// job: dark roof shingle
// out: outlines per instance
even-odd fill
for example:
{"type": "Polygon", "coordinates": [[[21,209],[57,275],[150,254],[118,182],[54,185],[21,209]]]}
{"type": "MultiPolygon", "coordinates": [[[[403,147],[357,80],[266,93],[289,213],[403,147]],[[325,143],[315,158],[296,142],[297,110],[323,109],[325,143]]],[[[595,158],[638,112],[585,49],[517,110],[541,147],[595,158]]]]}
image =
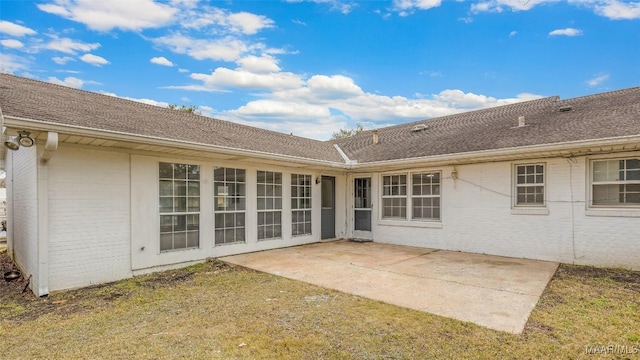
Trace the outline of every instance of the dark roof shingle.
{"type": "Polygon", "coordinates": [[[343,159],[331,143],[276,132],[230,122],[168,109],[106,95],[66,87],[6,74],[0,74],[0,108],[4,116],[10,116],[59,124],[158,138],[190,142],[208,145],[248,150],[333,162],[342,163],[343,159]]]}
{"type": "Polygon", "coordinates": [[[282,155],[345,164],[344,160],[333,146],[338,145],[351,160],[363,163],[476,152],[485,150],[506,149],[533,145],[558,144],[575,141],[606,139],[640,134],[640,87],[626,89],[565,100],[552,97],[414,122],[378,129],[380,143],[372,145],[372,130],[364,131],[350,138],[328,141],[318,141],[149,105],[137,102],[0,73],[0,110],[7,116],[155,138],[181,141],[282,155]],[[410,131],[417,124],[426,124],[426,130],[410,131]],[[520,115],[525,117],[526,127],[517,127],[520,115]]]}
{"type": "Polygon", "coordinates": [[[372,141],[372,131],[364,131],[353,137],[334,141],[338,144],[348,157],[361,163],[473,152],[487,150],[514,148],[525,146],[564,143],[574,141],[603,139],[635,135],[640,135],[640,87],[627,89],[606,93],[565,100],[561,100],[557,97],[546,98],[415,122],[378,129],[379,143],[374,145],[372,141]],[[419,124],[427,125],[426,129],[414,132],[410,129],[419,124]],[[526,126],[518,128],[518,119],[524,115],[526,126]],[[560,107],[572,107],[567,111],[560,111],[560,107]]]}

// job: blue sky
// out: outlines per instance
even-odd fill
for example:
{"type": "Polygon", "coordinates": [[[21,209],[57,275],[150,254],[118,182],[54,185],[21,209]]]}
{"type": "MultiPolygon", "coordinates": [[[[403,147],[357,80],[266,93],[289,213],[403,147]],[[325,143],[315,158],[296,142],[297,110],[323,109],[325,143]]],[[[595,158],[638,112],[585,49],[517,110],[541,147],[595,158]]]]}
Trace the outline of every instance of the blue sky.
{"type": "Polygon", "coordinates": [[[640,2],[615,0],[489,0],[467,1],[445,0],[350,1],[330,0],[258,1],[46,0],[40,1],[0,1],[0,71],[163,106],[170,104],[196,106],[204,115],[303,136],[326,140],[339,128],[352,128],[358,123],[371,128],[555,95],[568,98],[640,85],[640,2]]]}

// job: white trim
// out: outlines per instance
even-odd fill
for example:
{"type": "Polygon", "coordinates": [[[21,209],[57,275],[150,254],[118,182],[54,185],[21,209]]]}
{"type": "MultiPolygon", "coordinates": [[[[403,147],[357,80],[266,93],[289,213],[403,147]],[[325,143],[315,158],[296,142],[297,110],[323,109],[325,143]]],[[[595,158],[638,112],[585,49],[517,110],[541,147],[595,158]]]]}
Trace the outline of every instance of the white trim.
{"type": "MultiPolygon", "coordinates": [[[[250,150],[217,145],[211,145],[187,141],[127,133],[109,130],[100,130],[92,128],[79,126],[65,125],[61,124],[15,117],[6,117],[4,118],[13,120],[11,127],[19,128],[23,127],[28,128],[33,131],[41,131],[45,132],[52,131],[72,135],[95,137],[110,140],[122,141],[134,143],[153,145],[174,147],[211,152],[219,152],[224,154],[257,157],[280,161],[289,160],[299,163],[314,165],[321,165],[331,167],[343,168],[345,165],[341,163],[323,160],[319,160],[290,155],[270,153],[254,150],[250,150]]],[[[11,133],[13,130],[9,130],[4,133],[11,133]]]]}
{"type": "MultiPolygon", "coordinates": [[[[511,200],[512,206],[511,213],[515,215],[549,215],[547,193],[547,162],[539,162],[531,161],[532,162],[521,161],[512,163],[511,169],[512,171],[512,191],[511,200]],[[542,184],[543,188],[543,205],[533,204],[529,205],[525,204],[517,204],[517,191],[518,187],[517,180],[518,175],[516,170],[520,166],[535,166],[540,165],[543,167],[543,180],[542,184]]],[[[534,186],[539,186],[538,184],[534,184],[534,186]]]]}
{"type": "MultiPolygon", "coordinates": [[[[586,160],[586,166],[585,166],[587,173],[585,177],[587,181],[586,188],[586,214],[590,216],[610,216],[633,217],[640,217],[640,215],[635,215],[636,213],[640,213],[640,205],[593,205],[593,161],[612,161],[630,159],[640,159],[639,154],[629,153],[628,154],[604,155],[589,157],[586,160]]],[[[614,182],[610,182],[612,184],[621,184],[614,182]]],[[[601,182],[603,185],[609,182],[606,182],[601,182]]]]}
{"type": "Polygon", "coordinates": [[[342,157],[345,161],[345,164],[348,165],[357,165],[359,161],[355,160],[351,160],[343,151],[339,146],[338,144],[334,144],[334,147],[342,157]]]}

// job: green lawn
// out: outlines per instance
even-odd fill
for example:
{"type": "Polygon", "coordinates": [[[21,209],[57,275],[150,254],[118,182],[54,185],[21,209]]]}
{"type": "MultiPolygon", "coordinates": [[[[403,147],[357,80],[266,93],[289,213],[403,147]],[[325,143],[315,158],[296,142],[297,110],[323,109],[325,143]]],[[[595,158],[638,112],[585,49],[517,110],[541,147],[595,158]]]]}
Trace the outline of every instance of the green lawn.
{"type": "Polygon", "coordinates": [[[516,358],[535,359],[558,358],[621,358],[640,359],[640,272],[561,265],[531,316],[523,334],[515,335],[492,330],[475,325],[382,303],[300,282],[225,264],[215,260],[187,268],[144,276],[96,287],[55,293],[42,300],[20,294],[25,283],[3,283],[0,287],[0,359],[72,359],[261,358],[321,359],[484,358],[516,358]],[[587,346],[614,346],[610,349],[599,349],[597,355],[587,354],[587,346]]]}

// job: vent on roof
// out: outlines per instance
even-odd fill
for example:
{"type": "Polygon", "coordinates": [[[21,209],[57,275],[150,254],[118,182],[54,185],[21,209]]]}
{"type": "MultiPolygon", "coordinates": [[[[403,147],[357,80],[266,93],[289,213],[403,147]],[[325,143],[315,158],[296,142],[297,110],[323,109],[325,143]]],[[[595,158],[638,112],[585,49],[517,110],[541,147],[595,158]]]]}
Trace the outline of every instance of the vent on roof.
{"type": "Polygon", "coordinates": [[[557,110],[560,112],[567,112],[572,110],[574,108],[570,105],[566,105],[568,106],[562,106],[557,110]]]}
{"type": "Polygon", "coordinates": [[[428,126],[424,124],[419,124],[417,125],[416,125],[411,128],[411,132],[419,132],[424,130],[428,128],[428,126]]]}
{"type": "Polygon", "coordinates": [[[519,116],[518,119],[518,127],[521,127],[526,126],[526,120],[525,116],[519,116]]]}

